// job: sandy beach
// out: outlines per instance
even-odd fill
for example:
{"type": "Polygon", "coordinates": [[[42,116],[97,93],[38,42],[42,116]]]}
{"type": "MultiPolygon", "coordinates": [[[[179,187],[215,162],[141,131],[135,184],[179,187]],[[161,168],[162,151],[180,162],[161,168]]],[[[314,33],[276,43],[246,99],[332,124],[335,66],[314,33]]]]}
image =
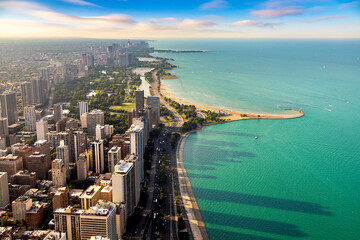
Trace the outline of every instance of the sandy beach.
{"type": "Polygon", "coordinates": [[[167,85],[161,83],[160,91],[163,97],[169,98],[179,103],[179,104],[190,105],[194,105],[198,110],[211,111],[221,112],[229,114],[229,115],[221,117],[223,119],[227,121],[233,121],[247,119],[285,119],[298,118],[304,116],[304,112],[299,109],[290,109],[286,111],[292,113],[290,114],[279,115],[263,114],[258,114],[252,113],[240,112],[212,107],[196,104],[191,103],[187,102],[180,98],[177,98],[171,95],[167,89],[167,85]]]}

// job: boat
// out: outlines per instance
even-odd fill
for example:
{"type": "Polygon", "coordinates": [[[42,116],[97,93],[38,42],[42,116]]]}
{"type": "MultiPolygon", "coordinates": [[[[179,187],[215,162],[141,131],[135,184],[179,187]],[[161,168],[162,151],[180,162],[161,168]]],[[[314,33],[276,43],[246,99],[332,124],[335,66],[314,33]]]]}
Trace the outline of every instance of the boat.
{"type": "Polygon", "coordinates": [[[258,139],[258,136],[253,137],[256,139],[258,139]]]}

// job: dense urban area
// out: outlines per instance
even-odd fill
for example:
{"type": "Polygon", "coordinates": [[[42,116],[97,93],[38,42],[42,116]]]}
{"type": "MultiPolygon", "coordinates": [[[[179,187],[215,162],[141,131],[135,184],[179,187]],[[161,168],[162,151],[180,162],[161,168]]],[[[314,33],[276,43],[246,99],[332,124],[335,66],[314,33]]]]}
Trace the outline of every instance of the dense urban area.
{"type": "Polygon", "coordinates": [[[175,77],[167,71],[175,68],[168,59],[150,57],[153,50],[146,41],[118,41],[114,43],[92,42],[55,44],[47,43],[25,47],[19,44],[7,47],[1,59],[0,78],[1,82],[0,155],[0,192],[1,222],[0,233],[1,239],[137,239],[191,239],[192,235],[179,191],[176,162],[176,144],[181,134],[208,124],[222,121],[215,112],[200,112],[193,106],[180,104],[160,94],[160,79],[175,77]]]}

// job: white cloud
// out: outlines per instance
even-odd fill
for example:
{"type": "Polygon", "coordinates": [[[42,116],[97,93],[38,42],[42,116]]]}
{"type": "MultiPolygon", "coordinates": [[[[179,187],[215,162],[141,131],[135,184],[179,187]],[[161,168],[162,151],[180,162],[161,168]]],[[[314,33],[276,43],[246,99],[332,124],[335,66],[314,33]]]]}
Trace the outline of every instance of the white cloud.
{"type": "Polygon", "coordinates": [[[296,7],[289,7],[278,9],[271,9],[255,10],[251,11],[251,14],[257,17],[264,18],[276,18],[285,16],[298,15],[299,15],[305,12],[305,10],[304,8],[295,6],[296,7]]]}
{"type": "Polygon", "coordinates": [[[61,1],[70,3],[83,6],[89,6],[100,7],[99,5],[89,2],[82,0],[61,0],[61,1]]]}
{"type": "Polygon", "coordinates": [[[326,16],[314,18],[307,20],[304,21],[309,22],[314,22],[333,19],[337,19],[346,18],[350,16],[348,15],[335,15],[333,16],[326,16]]]}
{"type": "Polygon", "coordinates": [[[229,25],[232,27],[254,27],[252,26],[259,27],[273,27],[278,25],[282,25],[284,23],[280,22],[264,22],[256,20],[241,20],[243,21],[238,21],[231,24],[229,25]]]}
{"type": "Polygon", "coordinates": [[[151,19],[150,22],[154,24],[165,23],[170,23],[177,22],[178,20],[177,18],[171,17],[166,17],[168,18],[151,19]]]}
{"type": "Polygon", "coordinates": [[[200,5],[199,9],[200,8],[202,10],[207,10],[216,9],[227,8],[228,6],[228,2],[224,0],[212,0],[212,1],[204,3],[205,4],[200,5]]]}
{"type": "Polygon", "coordinates": [[[180,27],[189,28],[205,28],[210,27],[215,25],[216,24],[210,21],[197,20],[191,19],[184,19],[176,24],[176,26],[180,27]]]}
{"type": "Polygon", "coordinates": [[[354,1],[346,3],[340,5],[340,8],[354,8],[359,6],[360,5],[360,1],[354,1]]]}

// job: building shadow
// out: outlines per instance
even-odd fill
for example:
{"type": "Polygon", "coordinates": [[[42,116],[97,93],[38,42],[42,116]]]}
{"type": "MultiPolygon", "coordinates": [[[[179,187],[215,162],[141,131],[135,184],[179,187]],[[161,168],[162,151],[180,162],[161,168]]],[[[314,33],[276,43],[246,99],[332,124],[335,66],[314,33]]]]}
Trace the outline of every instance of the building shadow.
{"type": "Polygon", "coordinates": [[[192,178],[199,178],[208,179],[212,179],[214,180],[218,178],[215,176],[205,175],[193,173],[188,173],[189,177],[192,178]]]}
{"type": "MultiPolygon", "coordinates": [[[[201,211],[202,216],[206,223],[208,223],[225,226],[256,231],[261,232],[280,235],[290,237],[308,237],[308,235],[304,232],[297,226],[293,224],[285,223],[281,222],[242,216],[226,214],[207,211],[201,211]]],[[[228,239],[226,236],[224,239],[228,239]]],[[[235,239],[241,239],[240,237],[235,239]]]]}
{"type": "Polygon", "coordinates": [[[196,199],[205,199],[215,201],[229,202],[249,205],[283,210],[297,212],[312,214],[316,215],[331,216],[333,215],[328,209],[327,207],[324,207],[319,204],[315,203],[293,200],[262,196],[251,195],[242,193],[237,193],[218,190],[215,190],[200,188],[193,187],[193,190],[196,194],[196,199]]]}

